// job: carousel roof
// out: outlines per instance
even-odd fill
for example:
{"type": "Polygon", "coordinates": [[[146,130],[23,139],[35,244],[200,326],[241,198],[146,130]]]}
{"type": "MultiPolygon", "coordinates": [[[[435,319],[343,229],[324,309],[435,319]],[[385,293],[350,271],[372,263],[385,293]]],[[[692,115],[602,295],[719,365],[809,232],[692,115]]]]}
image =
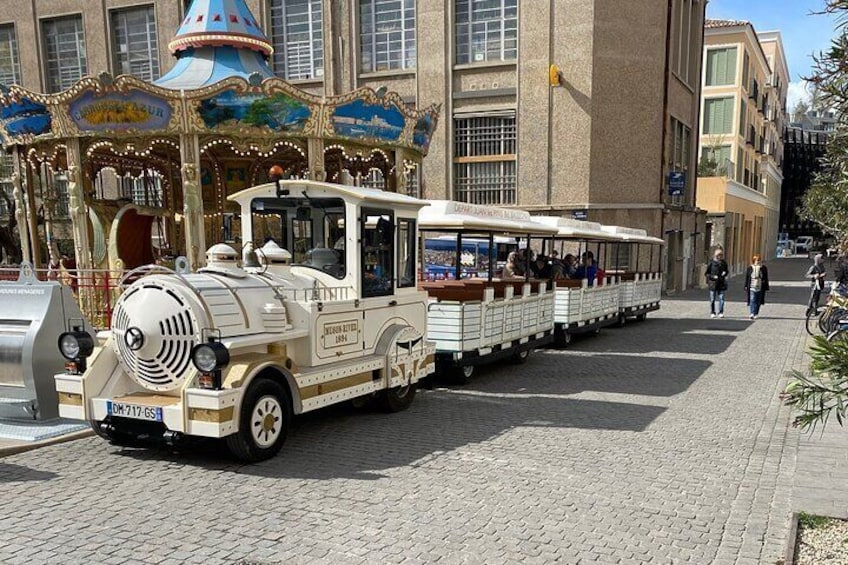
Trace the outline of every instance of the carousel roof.
{"type": "MultiPolygon", "coordinates": [[[[337,96],[319,96],[300,89],[275,76],[266,62],[274,49],[243,0],[194,0],[169,47],[178,61],[166,75],[151,83],[131,75],[86,77],[62,92],[47,94],[36,93],[17,85],[0,88],[0,144],[8,146],[79,137],[98,137],[132,143],[140,136],[151,138],[184,134],[233,136],[259,146],[287,143],[282,138],[290,138],[301,150],[305,139],[314,138],[354,144],[355,156],[397,148],[411,150],[410,157],[426,155],[438,120],[440,106],[417,109],[407,105],[397,93],[378,91],[365,87],[337,96]]],[[[329,149],[344,148],[337,143],[327,145],[329,149]]]]}
{"type": "Polygon", "coordinates": [[[178,60],[175,66],[164,76],[153,82],[158,86],[175,90],[202,88],[233,76],[247,79],[256,72],[261,80],[275,76],[265,61],[273,50],[267,37],[243,0],[194,0],[169,47],[178,60]]]}

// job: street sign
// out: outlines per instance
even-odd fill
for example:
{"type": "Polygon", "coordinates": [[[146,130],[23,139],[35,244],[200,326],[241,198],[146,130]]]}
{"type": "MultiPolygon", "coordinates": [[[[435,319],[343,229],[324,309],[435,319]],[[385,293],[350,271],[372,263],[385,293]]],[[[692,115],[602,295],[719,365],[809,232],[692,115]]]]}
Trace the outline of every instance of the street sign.
{"type": "Polygon", "coordinates": [[[669,196],[679,196],[683,194],[686,182],[686,172],[679,172],[673,171],[669,172],[668,181],[668,188],[669,196]]]}
{"type": "Polygon", "coordinates": [[[572,213],[572,219],[584,221],[588,219],[588,210],[573,210],[572,213]]]}

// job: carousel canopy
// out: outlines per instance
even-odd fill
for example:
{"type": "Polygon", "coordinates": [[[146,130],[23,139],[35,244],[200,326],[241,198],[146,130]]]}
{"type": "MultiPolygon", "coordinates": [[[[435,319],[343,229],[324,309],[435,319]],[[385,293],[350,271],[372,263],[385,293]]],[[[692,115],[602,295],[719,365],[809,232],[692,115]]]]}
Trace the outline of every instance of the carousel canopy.
{"type": "Polygon", "coordinates": [[[7,88],[0,86],[0,139],[5,146],[55,142],[74,137],[89,137],[133,143],[136,139],[183,135],[227,136],[269,146],[287,139],[305,148],[307,138],[326,139],[328,147],[354,145],[354,153],[406,149],[413,160],[426,154],[440,114],[437,104],[420,110],[411,108],[394,91],[382,94],[367,87],[336,96],[318,96],[302,90],[273,75],[266,62],[273,48],[243,0],[194,0],[170,47],[178,62],[166,75],[151,84],[128,74],[114,78],[107,73],[84,78],[63,92],[52,94],[35,93],[16,85],[7,88]]]}
{"type": "Polygon", "coordinates": [[[269,41],[250,11],[242,0],[194,0],[174,39],[169,44],[172,54],[178,58],[178,62],[166,75],[155,81],[156,85],[173,90],[202,88],[233,76],[249,79],[255,72],[262,80],[274,76],[266,61],[273,50],[269,41]]]}

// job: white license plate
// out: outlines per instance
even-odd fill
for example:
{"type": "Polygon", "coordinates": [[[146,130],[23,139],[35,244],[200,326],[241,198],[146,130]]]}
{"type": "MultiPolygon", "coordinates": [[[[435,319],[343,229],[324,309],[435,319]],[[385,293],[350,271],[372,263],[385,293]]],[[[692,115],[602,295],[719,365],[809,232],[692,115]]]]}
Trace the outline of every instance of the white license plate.
{"type": "Polygon", "coordinates": [[[122,417],[143,420],[161,422],[163,421],[162,408],[154,406],[147,406],[121,403],[117,402],[107,401],[107,413],[111,416],[122,417]]]}

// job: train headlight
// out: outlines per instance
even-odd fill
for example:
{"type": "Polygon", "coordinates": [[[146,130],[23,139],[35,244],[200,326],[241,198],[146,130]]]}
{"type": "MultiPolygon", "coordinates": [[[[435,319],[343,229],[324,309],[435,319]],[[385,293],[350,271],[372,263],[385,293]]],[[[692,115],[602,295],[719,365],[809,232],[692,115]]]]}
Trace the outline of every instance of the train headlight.
{"type": "Polygon", "coordinates": [[[62,333],[59,337],[58,342],[58,346],[61,353],[69,362],[66,366],[73,372],[84,372],[86,367],[86,359],[93,353],[94,347],[94,340],[90,334],[82,329],[82,326],[75,326],[71,331],[62,333]]]}
{"type": "Polygon", "coordinates": [[[220,388],[220,373],[223,368],[227,366],[230,360],[230,356],[227,348],[220,342],[211,337],[207,342],[196,345],[193,349],[191,355],[192,361],[197,370],[202,374],[200,383],[204,388],[220,388]],[[211,387],[208,378],[202,378],[209,375],[215,376],[211,387]]]}

